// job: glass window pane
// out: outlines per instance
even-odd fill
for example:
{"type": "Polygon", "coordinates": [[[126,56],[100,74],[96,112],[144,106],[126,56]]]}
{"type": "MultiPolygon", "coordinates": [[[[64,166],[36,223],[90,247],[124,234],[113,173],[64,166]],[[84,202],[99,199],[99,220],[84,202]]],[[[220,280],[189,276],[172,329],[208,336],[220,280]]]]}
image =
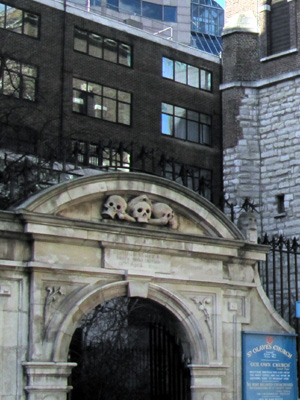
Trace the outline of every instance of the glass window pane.
{"type": "Polygon", "coordinates": [[[8,95],[14,96],[15,97],[19,97],[20,89],[20,78],[19,74],[11,71],[4,71],[3,78],[4,78],[3,83],[3,94],[8,95]]]}
{"type": "Polygon", "coordinates": [[[162,133],[168,135],[173,135],[173,117],[169,115],[163,114],[162,113],[161,121],[162,127],[161,125],[162,133]]]}
{"type": "Polygon", "coordinates": [[[206,90],[211,91],[211,73],[207,71],[203,70],[201,70],[201,89],[202,89],[206,90]]]}
{"type": "Polygon", "coordinates": [[[89,34],[89,49],[88,51],[89,55],[94,56],[92,57],[102,58],[102,46],[103,40],[101,36],[94,34],[89,34]]]}
{"type": "Polygon", "coordinates": [[[204,114],[200,114],[200,122],[208,125],[211,125],[211,117],[208,115],[204,114]]]}
{"type": "Polygon", "coordinates": [[[184,139],[185,141],[186,137],[186,120],[182,118],[175,117],[175,132],[174,136],[177,138],[184,139]]]}
{"type": "Polygon", "coordinates": [[[35,67],[30,66],[25,64],[23,64],[22,67],[22,74],[33,77],[37,77],[37,68],[35,67]]]}
{"type": "Polygon", "coordinates": [[[124,102],[129,103],[130,105],[131,101],[131,94],[127,92],[119,91],[118,92],[118,100],[124,102]]]}
{"type": "Polygon", "coordinates": [[[22,93],[22,98],[25,99],[32,101],[35,101],[36,84],[36,80],[32,78],[24,76],[23,78],[22,93]]]}
{"type": "Polygon", "coordinates": [[[117,42],[111,39],[104,39],[104,54],[103,58],[108,61],[112,62],[117,63],[117,54],[118,46],[117,42]]]}
{"type": "Polygon", "coordinates": [[[174,65],[174,61],[170,59],[163,57],[162,60],[162,75],[164,78],[168,78],[173,80],[174,78],[174,69],[173,71],[174,65]]]}
{"type": "Polygon", "coordinates": [[[175,107],[175,115],[181,117],[185,118],[186,116],[186,109],[179,107],[175,107]]]}
{"type": "Polygon", "coordinates": [[[199,124],[196,122],[192,121],[188,121],[188,140],[197,143],[199,143],[199,124]]]}
{"type": "Polygon", "coordinates": [[[95,94],[101,95],[102,93],[102,86],[98,84],[94,83],[90,83],[89,81],[88,86],[88,92],[95,94]]]}
{"type": "Polygon", "coordinates": [[[195,67],[188,65],[188,85],[198,88],[199,88],[199,69],[196,67],[195,67]]]}
{"type": "Polygon", "coordinates": [[[103,119],[109,121],[113,122],[117,122],[116,119],[116,109],[117,103],[115,100],[106,98],[103,98],[103,119]]]}
{"type": "Polygon", "coordinates": [[[187,82],[187,65],[178,61],[175,61],[175,81],[186,84],[187,82]]]}
{"type": "Polygon", "coordinates": [[[77,28],[75,28],[74,31],[74,49],[81,52],[87,53],[87,32],[81,30],[77,28]]]}
{"type": "Polygon", "coordinates": [[[85,114],[86,112],[86,104],[85,106],[86,101],[86,97],[84,92],[77,90],[73,90],[73,97],[72,102],[73,100],[73,106],[72,108],[74,112],[79,112],[77,113],[85,114]]]}
{"type": "Polygon", "coordinates": [[[187,113],[187,117],[189,120],[196,121],[198,122],[199,120],[199,113],[192,111],[188,110],[187,113]]]}
{"type": "Polygon", "coordinates": [[[119,103],[118,106],[118,122],[122,124],[129,125],[130,125],[131,121],[131,116],[130,118],[131,113],[131,109],[129,104],[119,103]]]}
{"type": "Polygon", "coordinates": [[[107,8],[112,9],[116,11],[118,11],[119,7],[118,8],[119,2],[118,0],[107,0],[107,8]]]}
{"type": "Polygon", "coordinates": [[[174,107],[171,105],[166,103],[162,103],[162,112],[166,113],[171,114],[173,115],[174,111],[174,107]]]}
{"type": "Polygon", "coordinates": [[[203,124],[201,128],[202,132],[202,138],[201,142],[204,144],[211,145],[211,131],[210,126],[204,125],[203,124]]]}
{"type": "Polygon", "coordinates": [[[93,7],[95,6],[100,7],[101,5],[101,0],[90,0],[90,6],[93,7]]]}
{"type": "Polygon", "coordinates": [[[100,119],[102,115],[102,100],[101,96],[98,96],[91,93],[89,93],[87,97],[87,115],[90,116],[95,117],[100,119]]]}
{"type": "Polygon", "coordinates": [[[7,10],[6,27],[8,29],[18,33],[22,33],[22,10],[18,9],[13,7],[7,6],[7,10]]]}
{"type": "Polygon", "coordinates": [[[117,90],[112,88],[107,87],[103,87],[103,96],[108,97],[112,99],[116,99],[117,97],[117,90]]]}
{"type": "Polygon", "coordinates": [[[30,13],[24,12],[24,34],[28,35],[32,37],[38,38],[39,34],[39,16],[30,13]]]}
{"type": "Polygon", "coordinates": [[[11,59],[7,59],[5,63],[5,68],[10,70],[13,71],[17,72],[21,72],[21,65],[20,63],[16,61],[11,59]]]}
{"type": "Polygon", "coordinates": [[[124,44],[120,43],[122,44],[119,44],[119,64],[124,65],[130,67],[131,65],[131,47],[128,45],[124,44]]]}
{"type": "Polygon", "coordinates": [[[162,20],[162,5],[152,3],[144,1],[142,3],[142,16],[145,17],[158,20],[162,20]]]}
{"type": "Polygon", "coordinates": [[[163,20],[167,22],[177,22],[177,7],[171,6],[164,6],[164,16],[163,20]]]}
{"type": "Polygon", "coordinates": [[[77,78],[73,78],[73,88],[83,90],[83,91],[87,91],[87,82],[83,80],[77,78]]]}
{"type": "Polygon", "coordinates": [[[4,28],[5,18],[5,6],[4,4],[0,4],[0,28],[4,28]]]}
{"type": "Polygon", "coordinates": [[[119,12],[123,12],[133,14],[141,15],[141,1],[139,0],[119,0],[119,12]]]}

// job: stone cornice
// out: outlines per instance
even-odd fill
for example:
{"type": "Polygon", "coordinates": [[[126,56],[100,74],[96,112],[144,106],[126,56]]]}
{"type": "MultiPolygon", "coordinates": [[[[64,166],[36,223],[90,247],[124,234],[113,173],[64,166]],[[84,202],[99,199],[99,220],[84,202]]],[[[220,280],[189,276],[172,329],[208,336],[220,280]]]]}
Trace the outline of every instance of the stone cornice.
{"type": "Polygon", "coordinates": [[[285,73],[268,78],[258,80],[254,81],[234,81],[226,83],[220,85],[219,89],[222,91],[235,88],[249,88],[260,89],[267,86],[276,84],[288,80],[295,79],[300,77],[300,70],[296,70],[291,72],[285,73]]]}

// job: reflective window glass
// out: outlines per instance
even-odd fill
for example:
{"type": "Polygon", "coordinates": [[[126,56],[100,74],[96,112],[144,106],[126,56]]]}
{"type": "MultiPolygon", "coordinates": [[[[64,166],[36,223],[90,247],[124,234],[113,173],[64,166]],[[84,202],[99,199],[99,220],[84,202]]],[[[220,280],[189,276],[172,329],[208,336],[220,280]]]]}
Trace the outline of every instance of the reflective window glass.
{"type": "Polygon", "coordinates": [[[117,54],[118,46],[117,42],[111,39],[104,39],[104,54],[103,58],[108,61],[112,62],[117,63],[117,54]]]}
{"type": "Polygon", "coordinates": [[[112,88],[107,87],[103,87],[103,94],[104,96],[109,98],[116,99],[117,95],[117,90],[112,88]]]}
{"type": "Polygon", "coordinates": [[[88,51],[89,55],[90,55],[97,58],[102,58],[102,44],[103,40],[101,36],[94,34],[89,34],[89,49],[88,51]]]}
{"type": "Polygon", "coordinates": [[[188,85],[191,86],[198,88],[199,88],[199,69],[196,67],[195,67],[188,65],[188,85]]]}
{"type": "Polygon", "coordinates": [[[85,113],[85,109],[86,97],[85,93],[82,92],[78,90],[73,90],[73,98],[72,100],[73,104],[73,108],[72,106],[73,111],[83,114],[85,113]]]}
{"type": "Polygon", "coordinates": [[[182,118],[176,117],[175,118],[175,129],[174,136],[177,138],[185,140],[186,138],[186,120],[182,118]]]}
{"type": "Polygon", "coordinates": [[[78,89],[85,91],[87,91],[87,85],[86,81],[76,78],[73,78],[73,88],[78,89]]]}
{"type": "Polygon", "coordinates": [[[25,76],[23,77],[22,88],[22,98],[25,99],[32,101],[35,101],[35,95],[36,87],[35,83],[36,83],[35,79],[27,76],[25,76]]]}
{"type": "Polygon", "coordinates": [[[164,9],[164,15],[163,20],[167,22],[177,22],[177,7],[171,6],[164,6],[163,11],[164,9]]]}
{"type": "Polygon", "coordinates": [[[139,0],[119,0],[119,12],[125,12],[127,13],[141,15],[141,1],[139,0]]]}
{"type": "Polygon", "coordinates": [[[90,0],[90,6],[93,6],[91,7],[95,6],[100,7],[101,5],[101,0],[90,0]]]}
{"type": "Polygon", "coordinates": [[[205,90],[211,91],[211,74],[210,72],[205,70],[201,70],[201,88],[205,90]]]}
{"type": "Polygon", "coordinates": [[[190,141],[197,143],[199,143],[199,124],[196,122],[192,121],[188,121],[188,128],[187,133],[188,131],[188,135],[187,139],[190,141]]]}
{"type": "Polygon", "coordinates": [[[20,96],[20,76],[18,73],[14,72],[11,70],[5,70],[3,76],[3,94],[19,98],[20,96]]]}
{"type": "Polygon", "coordinates": [[[108,120],[106,121],[116,122],[116,113],[117,103],[115,100],[107,98],[103,98],[103,119],[108,120]]]}
{"type": "Polygon", "coordinates": [[[121,64],[130,67],[131,65],[131,47],[125,44],[121,44],[123,43],[119,44],[119,64],[121,64]]]}
{"type": "Polygon", "coordinates": [[[160,5],[144,1],[142,3],[142,16],[145,17],[158,20],[162,20],[162,6],[160,5]]]}
{"type": "Polygon", "coordinates": [[[162,112],[170,114],[173,114],[174,106],[166,103],[162,103],[162,112]]]}
{"type": "Polygon", "coordinates": [[[123,102],[130,103],[131,103],[131,94],[127,92],[119,91],[118,92],[118,100],[123,102]]]}
{"type": "Polygon", "coordinates": [[[4,28],[5,27],[4,23],[5,25],[5,5],[1,4],[0,5],[0,28],[4,28]]]}
{"type": "Polygon", "coordinates": [[[120,10],[119,9],[119,0],[107,0],[107,8],[112,9],[116,11],[120,10]]]}
{"type": "Polygon", "coordinates": [[[118,108],[118,122],[122,124],[129,125],[130,125],[131,121],[130,120],[130,105],[128,104],[123,103],[119,103],[118,108]]]}
{"type": "Polygon", "coordinates": [[[8,29],[18,33],[22,33],[22,22],[23,14],[22,10],[13,7],[7,6],[6,21],[6,29],[8,29]]]}
{"type": "Polygon", "coordinates": [[[162,114],[162,120],[161,118],[162,127],[161,125],[162,131],[162,133],[168,135],[173,135],[173,116],[168,115],[164,114],[162,114]]]}
{"type": "Polygon", "coordinates": [[[175,107],[175,112],[173,113],[177,116],[185,118],[186,116],[186,109],[185,109],[181,107],[175,107]]]}
{"type": "Polygon", "coordinates": [[[185,84],[187,83],[187,65],[184,63],[177,61],[175,61],[175,81],[185,84]]]}
{"type": "Polygon", "coordinates": [[[169,79],[174,79],[174,64],[173,60],[163,57],[162,60],[162,76],[169,79]]]}
{"type": "Polygon", "coordinates": [[[38,38],[39,32],[39,16],[30,13],[24,12],[24,34],[25,34],[32,37],[38,38]]]}
{"type": "Polygon", "coordinates": [[[97,83],[92,83],[88,82],[88,92],[96,94],[100,94],[101,96],[102,92],[102,85],[96,84],[97,83]]]}
{"type": "Polygon", "coordinates": [[[87,53],[87,32],[81,30],[77,28],[75,28],[74,31],[74,49],[81,52],[87,53]]]}

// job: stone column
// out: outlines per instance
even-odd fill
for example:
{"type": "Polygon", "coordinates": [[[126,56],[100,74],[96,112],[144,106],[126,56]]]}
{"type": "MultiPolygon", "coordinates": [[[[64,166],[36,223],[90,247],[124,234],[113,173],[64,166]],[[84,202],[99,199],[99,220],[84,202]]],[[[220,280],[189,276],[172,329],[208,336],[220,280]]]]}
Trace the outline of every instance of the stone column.
{"type": "Polygon", "coordinates": [[[68,378],[71,373],[72,368],[76,366],[76,363],[50,362],[24,362],[23,366],[28,379],[25,389],[27,393],[27,400],[66,400],[66,395],[73,387],[68,385],[68,378]]]}

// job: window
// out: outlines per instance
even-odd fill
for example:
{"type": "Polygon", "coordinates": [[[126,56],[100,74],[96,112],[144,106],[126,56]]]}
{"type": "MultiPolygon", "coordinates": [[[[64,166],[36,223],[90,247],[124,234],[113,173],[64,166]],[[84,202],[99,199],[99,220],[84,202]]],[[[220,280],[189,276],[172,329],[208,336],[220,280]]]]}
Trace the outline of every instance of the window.
{"type": "Polygon", "coordinates": [[[37,72],[37,68],[33,66],[23,63],[17,61],[12,59],[0,59],[0,89],[1,93],[5,95],[27,100],[32,101],[36,100],[37,72]]]}
{"type": "Polygon", "coordinates": [[[116,11],[140,16],[147,18],[163,21],[170,22],[177,22],[177,7],[173,6],[167,6],[161,5],[146,1],[136,0],[107,0],[107,7],[116,11]]]}
{"type": "Polygon", "coordinates": [[[13,7],[0,3],[0,27],[17,33],[22,34],[36,38],[40,37],[39,36],[39,31],[40,17],[35,14],[27,12],[18,8],[13,7]]]}
{"type": "Polygon", "coordinates": [[[172,105],[166,103],[162,103],[162,107],[161,126],[162,134],[171,136],[180,139],[200,144],[211,145],[211,117],[208,115],[200,113],[180,107],[172,105]]]}
{"type": "Polygon", "coordinates": [[[93,167],[101,167],[106,169],[110,169],[128,171],[130,170],[130,153],[122,149],[118,150],[110,147],[104,147],[100,144],[90,143],[86,141],[82,141],[72,140],[72,153],[75,160],[75,164],[79,164],[88,166],[93,167]]]}
{"type": "Polygon", "coordinates": [[[131,121],[131,94],[120,90],[108,87],[76,78],[73,78],[73,111],[82,114],[112,122],[126,125],[130,125],[131,121]]]}
{"type": "Polygon", "coordinates": [[[270,21],[269,30],[270,28],[270,54],[274,54],[282,52],[290,49],[290,23],[289,2],[286,0],[272,0],[271,4],[270,21]]]}
{"type": "Polygon", "coordinates": [[[200,194],[209,200],[211,200],[212,195],[211,191],[212,185],[212,172],[209,170],[184,164],[181,164],[173,162],[165,162],[161,167],[162,176],[168,179],[175,181],[180,184],[183,185],[200,194]]]}
{"type": "Polygon", "coordinates": [[[277,213],[280,214],[284,214],[285,212],[285,198],[284,194],[283,194],[276,196],[277,202],[277,213]]]}
{"type": "Polygon", "coordinates": [[[183,84],[204,90],[211,91],[211,85],[212,75],[210,71],[198,68],[182,62],[163,57],[162,60],[162,76],[165,78],[170,79],[183,84]]]}
{"type": "Polygon", "coordinates": [[[130,67],[131,65],[131,46],[124,43],[119,42],[115,40],[103,37],[95,33],[88,32],[75,27],[74,32],[74,50],[84,53],[94,57],[99,58],[115,63],[130,67]]]}

